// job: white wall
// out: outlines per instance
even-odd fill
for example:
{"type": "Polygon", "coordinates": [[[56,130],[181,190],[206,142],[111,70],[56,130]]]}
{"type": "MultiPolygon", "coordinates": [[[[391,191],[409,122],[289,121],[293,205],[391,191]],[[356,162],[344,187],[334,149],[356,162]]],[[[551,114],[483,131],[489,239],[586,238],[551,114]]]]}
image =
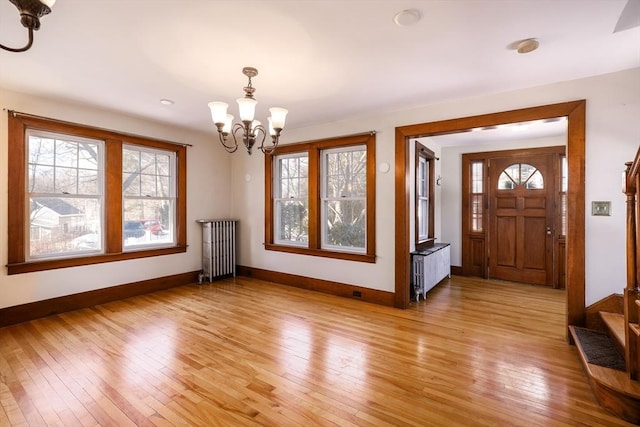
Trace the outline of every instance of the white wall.
{"type": "Polygon", "coordinates": [[[200,225],[195,222],[197,218],[212,218],[229,217],[231,213],[229,182],[231,161],[229,155],[221,149],[213,131],[208,135],[203,134],[102,110],[93,109],[86,106],[67,104],[0,89],[0,106],[6,110],[16,110],[21,112],[129,133],[194,145],[187,149],[187,229],[189,246],[186,253],[64,269],[7,276],[7,214],[8,210],[7,163],[7,114],[4,110],[0,115],[0,237],[0,308],[159,277],[200,270],[201,266],[200,225]]]}
{"type": "MultiPolygon", "coordinates": [[[[285,143],[377,130],[377,163],[389,163],[392,167],[388,173],[377,172],[376,209],[377,263],[371,264],[268,251],[264,251],[264,157],[259,151],[250,156],[240,151],[230,156],[220,148],[214,133],[203,134],[102,110],[54,101],[0,89],[0,106],[32,114],[152,137],[193,144],[188,150],[188,252],[181,254],[8,276],[6,272],[7,254],[7,136],[7,112],[0,114],[0,274],[0,308],[127,283],[201,269],[200,229],[195,220],[199,218],[232,217],[239,219],[239,264],[394,292],[394,128],[400,126],[587,98],[586,263],[587,305],[613,293],[619,293],[625,285],[625,216],[624,198],[620,191],[620,176],[624,162],[632,160],[640,141],[640,68],[611,74],[511,92],[458,100],[385,114],[349,118],[339,122],[300,129],[286,129],[282,136],[285,143]],[[611,217],[592,217],[590,208],[592,200],[612,200],[611,217]]],[[[436,222],[436,234],[443,241],[456,239],[449,231],[449,212],[447,183],[451,178],[443,172],[443,184],[437,196],[440,220],[436,222]]]]}
{"type": "MultiPolygon", "coordinates": [[[[516,91],[463,99],[385,114],[349,118],[339,122],[299,129],[286,129],[283,134],[283,142],[295,142],[377,130],[377,163],[394,164],[394,127],[582,99],[587,99],[586,168],[587,173],[586,192],[587,214],[586,227],[586,303],[590,304],[612,293],[620,293],[625,285],[625,220],[624,199],[620,191],[620,176],[624,163],[632,159],[640,143],[640,68],[621,72],[516,91]],[[612,200],[612,217],[591,217],[591,200],[612,200]]],[[[390,291],[394,291],[394,168],[387,174],[377,173],[376,210],[377,263],[371,264],[268,251],[264,251],[264,163],[261,155],[246,156],[238,153],[232,159],[232,214],[240,220],[239,263],[243,265],[390,291]]],[[[443,230],[445,223],[436,224],[436,235],[441,235],[443,241],[454,236],[443,230]]],[[[437,200],[446,200],[444,184],[437,200]]],[[[447,214],[447,209],[436,208],[441,216],[447,214]]]]}

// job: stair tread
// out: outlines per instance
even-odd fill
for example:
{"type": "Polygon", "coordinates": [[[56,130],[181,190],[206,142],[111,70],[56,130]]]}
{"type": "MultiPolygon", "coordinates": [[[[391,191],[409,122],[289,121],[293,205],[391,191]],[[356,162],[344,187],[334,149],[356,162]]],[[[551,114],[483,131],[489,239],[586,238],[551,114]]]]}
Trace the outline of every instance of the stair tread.
{"type": "Polygon", "coordinates": [[[617,391],[640,402],[640,382],[631,380],[626,372],[593,364],[588,362],[584,351],[573,326],[569,326],[570,331],[574,339],[581,360],[589,377],[598,383],[617,391]]]}
{"type": "Polygon", "coordinates": [[[626,347],[625,346],[625,326],[624,315],[616,313],[607,312],[601,311],[600,315],[605,324],[613,336],[618,342],[622,348],[626,347]]]}

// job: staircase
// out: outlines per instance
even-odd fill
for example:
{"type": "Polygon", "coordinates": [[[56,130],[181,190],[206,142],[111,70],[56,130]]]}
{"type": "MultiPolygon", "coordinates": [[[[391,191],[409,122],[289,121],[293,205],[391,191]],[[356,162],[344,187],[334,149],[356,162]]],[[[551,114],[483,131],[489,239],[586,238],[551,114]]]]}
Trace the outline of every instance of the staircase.
{"type": "Polygon", "coordinates": [[[640,146],[634,160],[626,164],[625,194],[627,198],[627,258],[627,285],[622,296],[622,309],[609,306],[599,311],[597,321],[587,322],[588,328],[569,326],[571,335],[576,345],[590,384],[596,398],[601,405],[624,420],[640,425],[640,272],[638,268],[640,264],[640,228],[637,223],[640,216],[640,207],[638,201],[638,195],[640,191],[640,146]]]}

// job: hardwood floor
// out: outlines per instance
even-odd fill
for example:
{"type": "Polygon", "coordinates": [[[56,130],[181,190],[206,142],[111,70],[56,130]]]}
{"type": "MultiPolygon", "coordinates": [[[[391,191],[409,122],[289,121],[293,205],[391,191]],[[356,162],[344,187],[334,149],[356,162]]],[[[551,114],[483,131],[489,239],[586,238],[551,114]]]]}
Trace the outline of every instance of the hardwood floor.
{"type": "Polygon", "coordinates": [[[454,277],[430,291],[427,301],[415,302],[405,311],[240,277],[210,284],[185,286],[0,329],[0,425],[58,426],[247,425],[298,426],[318,425],[429,426],[560,426],[564,425],[617,426],[629,425],[597,406],[574,349],[565,342],[565,292],[546,288],[454,277]]]}

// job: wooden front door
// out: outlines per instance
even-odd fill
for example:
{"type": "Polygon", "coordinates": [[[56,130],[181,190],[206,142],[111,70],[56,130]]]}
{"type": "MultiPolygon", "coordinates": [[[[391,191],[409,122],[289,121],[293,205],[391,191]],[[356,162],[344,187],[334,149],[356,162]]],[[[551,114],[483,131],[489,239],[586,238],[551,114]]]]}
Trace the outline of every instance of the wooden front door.
{"type": "Polygon", "coordinates": [[[488,172],[489,222],[489,250],[488,275],[491,278],[542,285],[553,285],[554,275],[554,260],[555,207],[557,154],[533,154],[531,155],[490,159],[488,172]]]}

